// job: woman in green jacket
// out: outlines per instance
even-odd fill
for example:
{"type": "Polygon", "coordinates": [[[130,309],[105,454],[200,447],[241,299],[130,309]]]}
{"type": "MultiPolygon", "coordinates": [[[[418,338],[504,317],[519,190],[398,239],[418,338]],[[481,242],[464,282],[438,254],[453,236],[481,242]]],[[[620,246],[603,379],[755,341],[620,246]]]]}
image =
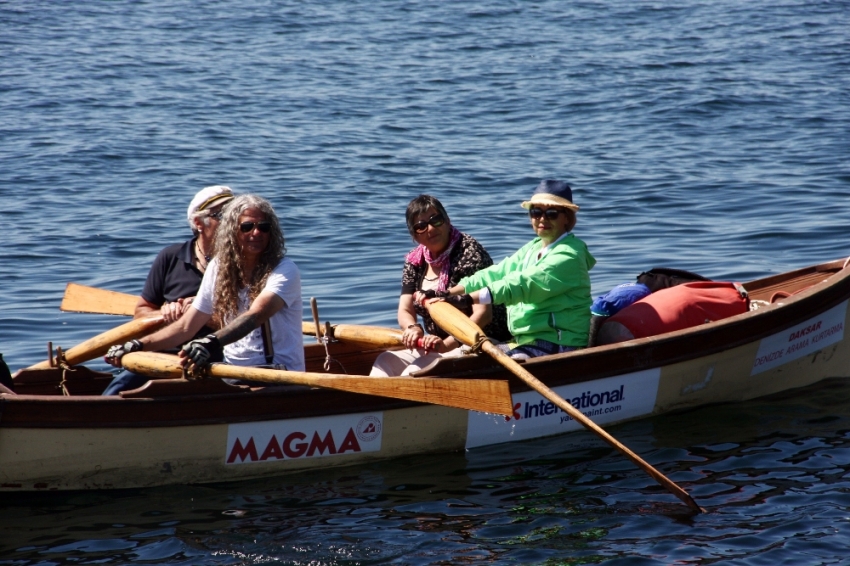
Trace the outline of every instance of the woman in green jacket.
{"type": "Polygon", "coordinates": [[[574,350],[587,346],[590,321],[591,289],[588,271],[597,263],[584,242],[571,233],[576,223],[576,212],[580,208],[572,202],[572,191],[564,181],[544,180],[538,185],[530,199],[520,205],[528,210],[531,226],[538,236],[500,263],[481,270],[462,279],[446,293],[417,293],[417,300],[421,302],[430,298],[468,294],[473,304],[507,304],[509,329],[514,339],[499,346],[516,360],[574,350]]]}

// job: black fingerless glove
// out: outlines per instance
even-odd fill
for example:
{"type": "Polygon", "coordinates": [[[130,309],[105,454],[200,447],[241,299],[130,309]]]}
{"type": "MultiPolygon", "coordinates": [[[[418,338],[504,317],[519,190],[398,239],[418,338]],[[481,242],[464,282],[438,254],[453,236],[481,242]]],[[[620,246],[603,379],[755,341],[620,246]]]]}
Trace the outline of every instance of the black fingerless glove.
{"type": "Polygon", "coordinates": [[[192,362],[195,369],[204,369],[211,363],[223,359],[223,347],[218,339],[215,335],[211,334],[202,338],[196,339],[189,342],[182,347],[182,350],[192,362]]]}
{"type": "Polygon", "coordinates": [[[472,298],[467,294],[462,294],[464,295],[459,295],[447,297],[445,301],[460,310],[465,310],[471,307],[473,303],[472,298]]]}
{"type": "Polygon", "coordinates": [[[104,357],[104,360],[108,363],[113,365],[118,364],[123,356],[128,353],[140,351],[143,349],[143,345],[139,340],[135,339],[122,344],[111,346],[104,357]]]}
{"type": "Polygon", "coordinates": [[[437,291],[434,289],[430,289],[426,290],[419,291],[424,297],[426,299],[442,298],[446,299],[449,295],[449,291],[437,291]]]}

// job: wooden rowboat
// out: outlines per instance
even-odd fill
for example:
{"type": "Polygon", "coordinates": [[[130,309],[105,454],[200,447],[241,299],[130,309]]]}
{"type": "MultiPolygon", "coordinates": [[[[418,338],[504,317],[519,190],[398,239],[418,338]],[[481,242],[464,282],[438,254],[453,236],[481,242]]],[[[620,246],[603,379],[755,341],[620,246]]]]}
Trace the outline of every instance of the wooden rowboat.
{"type": "MultiPolygon", "coordinates": [[[[72,372],[55,369],[22,370],[15,375],[15,394],[0,392],[0,491],[25,491],[140,487],[180,483],[204,483],[256,478],[318,467],[341,466],[418,453],[454,451],[575,431],[579,425],[487,356],[471,356],[437,361],[416,376],[509,380],[514,412],[508,417],[404,400],[298,386],[250,388],[213,380],[158,379],[112,399],[98,396],[112,376],[77,365],[72,372]]],[[[758,310],[688,329],[642,339],[529,360],[523,367],[596,422],[607,425],[712,403],[741,401],[812,384],[829,377],[850,377],[850,344],[844,334],[850,297],[850,261],[839,260],[743,283],[758,310]]],[[[366,374],[381,349],[364,347],[362,343],[331,342],[328,346],[335,373],[366,374]]],[[[305,345],[308,371],[321,372],[327,354],[322,344],[305,345]]]]}

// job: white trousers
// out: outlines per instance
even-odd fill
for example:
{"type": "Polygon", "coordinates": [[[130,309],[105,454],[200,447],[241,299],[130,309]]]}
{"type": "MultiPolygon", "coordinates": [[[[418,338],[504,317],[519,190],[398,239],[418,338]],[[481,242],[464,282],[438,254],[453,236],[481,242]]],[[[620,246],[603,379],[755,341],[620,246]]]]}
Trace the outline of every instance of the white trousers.
{"type": "Polygon", "coordinates": [[[427,366],[438,359],[443,358],[459,357],[463,355],[462,346],[444,353],[428,352],[422,349],[388,351],[379,355],[374,364],[369,375],[382,377],[395,376],[406,376],[427,366]]]}

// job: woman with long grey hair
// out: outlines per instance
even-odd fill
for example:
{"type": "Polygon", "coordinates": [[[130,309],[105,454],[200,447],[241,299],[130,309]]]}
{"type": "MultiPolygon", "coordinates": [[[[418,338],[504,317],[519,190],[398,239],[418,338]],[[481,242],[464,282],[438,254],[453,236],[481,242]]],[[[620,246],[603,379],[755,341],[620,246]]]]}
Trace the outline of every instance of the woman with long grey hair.
{"type": "Polygon", "coordinates": [[[221,322],[221,328],[213,333],[186,343],[180,353],[184,366],[191,372],[202,370],[211,362],[223,360],[234,365],[247,366],[267,365],[298,371],[305,370],[302,334],[302,303],[300,273],[294,262],[285,255],[284,237],[275,211],[268,201],[256,195],[239,195],[224,208],[216,239],[214,256],[206,271],[199,291],[187,314],[174,323],[148,337],[111,347],[105,358],[108,363],[118,366],[124,353],[142,350],[155,351],[176,347],[188,340],[208,321],[214,317],[221,322]]]}

